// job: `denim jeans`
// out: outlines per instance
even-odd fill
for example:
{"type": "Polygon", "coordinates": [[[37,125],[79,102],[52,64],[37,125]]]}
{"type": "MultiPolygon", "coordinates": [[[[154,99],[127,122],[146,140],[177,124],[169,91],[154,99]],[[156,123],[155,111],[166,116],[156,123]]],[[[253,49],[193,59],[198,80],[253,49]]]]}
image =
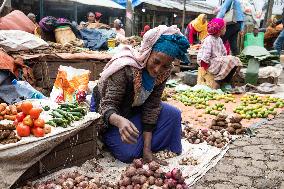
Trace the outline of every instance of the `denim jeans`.
{"type": "Polygon", "coordinates": [[[284,30],[282,30],[279,35],[275,41],[273,45],[275,50],[277,50],[278,54],[280,55],[282,48],[282,46],[284,42],[284,30]]]}

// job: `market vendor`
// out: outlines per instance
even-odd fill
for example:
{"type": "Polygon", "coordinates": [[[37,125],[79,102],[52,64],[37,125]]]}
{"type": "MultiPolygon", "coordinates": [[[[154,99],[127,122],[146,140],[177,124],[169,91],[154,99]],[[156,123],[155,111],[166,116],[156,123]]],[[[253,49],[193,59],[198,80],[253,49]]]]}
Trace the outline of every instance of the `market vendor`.
{"type": "Polygon", "coordinates": [[[115,20],[114,21],[114,28],[111,29],[116,32],[116,39],[118,39],[120,41],[125,40],[125,32],[123,28],[122,29],[123,25],[121,21],[122,20],[117,19],[115,20]]]}
{"type": "Polygon", "coordinates": [[[186,29],[185,34],[187,37],[190,44],[194,44],[196,38],[198,41],[202,41],[206,37],[208,33],[207,32],[207,15],[205,14],[200,14],[198,17],[189,23],[186,29]]]}
{"type": "MultiPolygon", "coordinates": [[[[225,47],[220,36],[224,35],[226,31],[226,25],[224,20],[220,18],[214,18],[209,22],[207,27],[209,35],[205,38],[199,51],[197,56],[197,60],[198,64],[206,70],[213,75],[215,80],[219,85],[225,83],[230,83],[235,72],[239,70],[240,66],[242,65],[238,57],[227,55],[225,47]]],[[[216,86],[217,89],[221,86],[216,86]]]]}
{"type": "Polygon", "coordinates": [[[166,82],[170,75],[172,67],[172,63],[175,58],[180,59],[186,62],[187,58],[185,54],[189,46],[187,39],[181,33],[177,27],[173,26],[169,27],[162,25],[149,31],[144,35],[142,45],[139,51],[126,46],[117,54],[112,59],[106,66],[97,85],[94,89],[93,97],[95,101],[96,110],[102,115],[105,130],[102,135],[102,140],[114,156],[116,158],[123,162],[130,162],[135,158],[143,157],[146,162],[154,160],[162,164],[166,163],[154,158],[152,152],[156,152],[162,150],[168,150],[178,154],[182,153],[181,138],[181,112],[176,108],[168,104],[161,102],[161,96],[165,87],[166,82]]]}
{"type": "Polygon", "coordinates": [[[89,20],[85,23],[81,23],[79,28],[82,29],[82,28],[97,29],[109,29],[111,28],[107,25],[100,22],[102,15],[100,12],[94,12],[96,13],[90,12],[87,15],[87,19],[89,20]]]}

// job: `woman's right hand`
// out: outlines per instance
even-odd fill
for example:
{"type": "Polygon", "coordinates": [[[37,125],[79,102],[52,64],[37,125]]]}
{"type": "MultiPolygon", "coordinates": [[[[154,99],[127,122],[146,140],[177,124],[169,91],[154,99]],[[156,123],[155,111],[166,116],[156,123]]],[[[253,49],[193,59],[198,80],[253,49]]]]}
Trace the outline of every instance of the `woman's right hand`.
{"type": "Polygon", "coordinates": [[[114,113],[114,114],[111,115],[109,119],[110,119],[110,123],[115,126],[118,127],[120,135],[121,135],[121,139],[124,143],[133,144],[137,143],[137,140],[139,136],[139,132],[133,123],[127,119],[114,113]]]}

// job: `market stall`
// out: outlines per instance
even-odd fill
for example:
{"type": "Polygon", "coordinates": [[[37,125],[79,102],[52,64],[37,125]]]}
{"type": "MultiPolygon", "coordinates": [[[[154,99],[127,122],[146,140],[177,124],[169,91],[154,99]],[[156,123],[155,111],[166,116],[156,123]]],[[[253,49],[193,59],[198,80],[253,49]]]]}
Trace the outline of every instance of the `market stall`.
{"type": "Polygon", "coordinates": [[[0,184],[0,188],[9,188],[18,180],[18,184],[28,179],[39,177],[45,174],[49,174],[61,168],[84,162],[86,160],[96,156],[96,121],[100,115],[92,112],[88,112],[86,107],[78,105],[78,103],[68,103],[58,104],[52,101],[45,99],[40,100],[32,100],[21,102],[17,104],[8,106],[3,103],[0,105],[2,110],[1,115],[5,113],[5,115],[0,122],[1,128],[0,160],[1,165],[0,184]]]}

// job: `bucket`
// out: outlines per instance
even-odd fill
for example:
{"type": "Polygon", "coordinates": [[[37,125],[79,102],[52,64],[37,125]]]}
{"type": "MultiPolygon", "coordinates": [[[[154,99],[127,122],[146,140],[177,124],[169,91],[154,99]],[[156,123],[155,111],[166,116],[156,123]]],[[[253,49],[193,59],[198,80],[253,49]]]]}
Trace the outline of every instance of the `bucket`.
{"type": "Polygon", "coordinates": [[[198,71],[196,70],[192,71],[190,71],[184,72],[184,74],[183,79],[182,77],[183,83],[184,83],[190,86],[194,86],[198,83],[197,82],[198,71]]]}
{"type": "Polygon", "coordinates": [[[115,39],[114,38],[110,38],[109,40],[108,38],[108,48],[115,48],[115,39]]]}
{"type": "Polygon", "coordinates": [[[72,41],[76,40],[76,37],[72,30],[69,26],[64,26],[66,27],[59,27],[56,29],[55,30],[55,36],[56,42],[61,44],[63,45],[72,41]]]}

